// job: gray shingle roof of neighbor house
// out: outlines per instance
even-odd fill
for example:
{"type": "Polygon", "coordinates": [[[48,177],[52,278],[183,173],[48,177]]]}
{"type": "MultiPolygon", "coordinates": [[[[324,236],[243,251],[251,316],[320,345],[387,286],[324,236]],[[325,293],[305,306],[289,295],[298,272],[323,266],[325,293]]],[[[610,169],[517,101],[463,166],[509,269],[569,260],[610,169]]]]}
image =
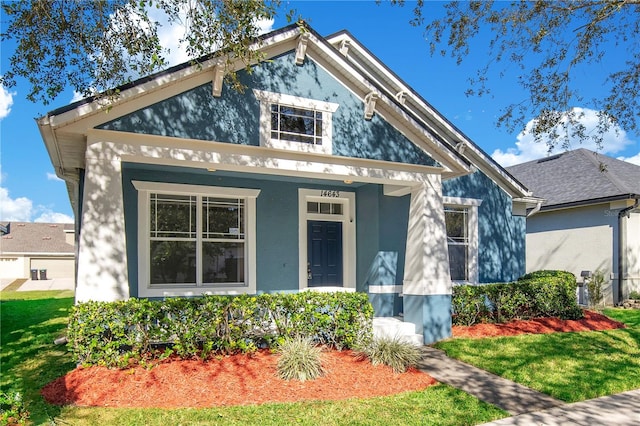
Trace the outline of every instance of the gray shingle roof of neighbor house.
{"type": "Polygon", "coordinates": [[[20,222],[2,222],[0,224],[7,228],[7,233],[2,235],[0,241],[0,253],[5,254],[65,254],[74,255],[75,251],[74,245],[66,243],[66,233],[74,232],[74,224],[42,223],[20,222]]]}
{"type": "Polygon", "coordinates": [[[528,162],[508,167],[507,170],[532,191],[534,196],[544,198],[543,209],[556,207],[587,204],[592,204],[599,201],[607,201],[640,197],[640,166],[636,165],[585,149],[581,148],[575,150],[528,162]]]}

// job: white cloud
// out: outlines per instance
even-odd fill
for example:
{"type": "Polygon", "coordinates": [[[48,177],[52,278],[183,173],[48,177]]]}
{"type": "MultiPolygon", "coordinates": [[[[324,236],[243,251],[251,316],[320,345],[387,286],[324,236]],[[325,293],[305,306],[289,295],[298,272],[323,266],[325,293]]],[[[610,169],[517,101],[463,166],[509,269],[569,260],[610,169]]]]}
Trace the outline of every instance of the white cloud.
{"type": "Polygon", "coordinates": [[[70,103],[73,103],[78,101],[84,99],[85,95],[84,97],[80,92],[74,90],[72,99],[71,99],[70,103]]]}
{"type": "Polygon", "coordinates": [[[55,173],[48,172],[46,173],[47,179],[47,180],[61,182],[63,182],[63,180],[58,177],[55,173]]]}
{"type": "MultiPolygon", "coordinates": [[[[534,137],[530,131],[533,124],[533,119],[525,126],[525,131],[519,134],[515,143],[515,147],[510,147],[505,150],[497,149],[493,152],[492,157],[500,164],[504,166],[508,166],[542,158],[546,156],[565,151],[561,146],[557,146],[549,152],[549,148],[545,141],[535,142],[534,137]]],[[[633,143],[628,137],[625,131],[620,128],[613,128],[603,135],[602,149],[598,148],[594,142],[589,141],[585,141],[581,143],[578,139],[570,140],[570,149],[584,148],[610,155],[615,154],[623,150],[629,145],[633,143]]],[[[575,108],[578,115],[583,114],[579,119],[586,128],[587,133],[597,131],[596,127],[598,120],[597,111],[589,109],[575,108]]]]}
{"type": "Polygon", "coordinates": [[[33,222],[54,223],[74,223],[74,219],[66,214],[55,212],[51,210],[46,208],[40,207],[42,211],[38,217],[33,222]]]}
{"type": "Polygon", "coordinates": [[[30,220],[32,214],[33,204],[31,200],[25,197],[21,197],[14,199],[10,197],[9,192],[6,188],[0,187],[0,220],[7,221],[11,221],[26,222],[30,220]]]}
{"type": "Polygon", "coordinates": [[[13,102],[13,96],[17,93],[7,91],[2,84],[0,87],[0,120],[4,119],[10,113],[13,102]]]}
{"type": "Polygon", "coordinates": [[[33,222],[60,223],[73,223],[74,219],[66,214],[55,212],[47,207],[39,205],[34,208],[33,201],[26,197],[11,198],[8,189],[0,186],[0,220],[12,222],[31,222],[33,216],[38,216],[33,222]]]}
{"type": "Polygon", "coordinates": [[[618,157],[618,159],[624,161],[635,164],[640,166],[640,151],[639,153],[631,157],[618,157]]]}

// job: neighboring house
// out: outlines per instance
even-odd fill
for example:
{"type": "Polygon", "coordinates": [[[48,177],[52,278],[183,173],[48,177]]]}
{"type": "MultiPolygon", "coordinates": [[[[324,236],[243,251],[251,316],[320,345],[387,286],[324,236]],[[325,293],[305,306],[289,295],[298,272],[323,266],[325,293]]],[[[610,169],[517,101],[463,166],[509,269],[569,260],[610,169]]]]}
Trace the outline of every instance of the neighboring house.
{"type": "Polygon", "coordinates": [[[30,278],[41,279],[74,278],[75,272],[74,225],[68,224],[17,222],[1,222],[0,227],[0,279],[13,279],[30,278]]]}
{"type": "Polygon", "coordinates": [[[640,197],[640,166],[619,160],[584,149],[571,151],[507,168],[517,179],[525,184],[535,195],[546,200],[539,208],[530,213],[527,219],[527,271],[546,269],[561,269],[574,273],[580,281],[583,271],[602,271],[607,281],[606,303],[618,304],[633,290],[640,291],[640,209],[637,204],[640,197]]]}
{"type": "Polygon", "coordinates": [[[239,62],[233,66],[246,89],[239,93],[224,82],[225,61],[213,56],[202,60],[199,65],[183,64],[120,88],[121,96],[108,107],[90,98],[56,110],[37,121],[56,172],[67,184],[80,231],[76,300],[118,300],[133,297],[161,298],[179,296],[297,291],[313,288],[368,292],[378,316],[403,315],[429,343],[451,335],[451,280],[472,283],[511,280],[524,273],[525,210],[532,205],[529,192],[346,31],[324,38],[307,26],[292,25],[261,37],[260,47],[268,60],[255,65],[251,74],[239,62]]]}

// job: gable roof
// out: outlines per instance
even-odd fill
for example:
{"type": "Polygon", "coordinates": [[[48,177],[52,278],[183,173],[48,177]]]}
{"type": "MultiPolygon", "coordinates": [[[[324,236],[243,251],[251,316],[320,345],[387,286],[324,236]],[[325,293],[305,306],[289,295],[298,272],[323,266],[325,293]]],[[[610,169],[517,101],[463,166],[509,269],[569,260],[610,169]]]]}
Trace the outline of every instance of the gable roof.
{"type": "Polygon", "coordinates": [[[544,198],[543,209],[557,208],[627,199],[640,198],[640,166],[626,162],[582,148],[506,168],[530,189],[535,196],[544,198]]]}
{"type": "Polygon", "coordinates": [[[0,242],[0,251],[3,255],[10,254],[32,254],[50,255],[54,254],[61,255],[75,255],[75,250],[74,246],[66,242],[66,233],[74,232],[74,224],[16,222],[3,222],[1,225],[7,229],[7,233],[2,235],[0,242]]]}
{"type": "MultiPolygon", "coordinates": [[[[468,174],[478,169],[487,175],[514,199],[527,198],[530,194],[526,188],[485,153],[383,64],[346,31],[324,38],[305,23],[303,29],[297,23],[262,36],[256,44],[265,54],[265,60],[293,50],[303,61],[306,56],[321,64],[366,105],[373,99],[375,111],[441,165],[443,180],[468,174]],[[344,49],[345,44],[353,48],[344,49]]],[[[120,97],[109,105],[109,115],[104,114],[105,106],[95,99],[88,98],[55,110],[38,120],[38,124],[57,175],[66,181],[72,203],[75,207],[79,170],[84,169],[87,132],[100,124],[201,85],[211,83],[216,86],[216,79],[223,64],[215,53],[197,61],[196,66],[188,62],[120,87],[120,97]]],[[[233,66],[234,72],[243,69],[245,64],[238,60],[233,66]]]]}

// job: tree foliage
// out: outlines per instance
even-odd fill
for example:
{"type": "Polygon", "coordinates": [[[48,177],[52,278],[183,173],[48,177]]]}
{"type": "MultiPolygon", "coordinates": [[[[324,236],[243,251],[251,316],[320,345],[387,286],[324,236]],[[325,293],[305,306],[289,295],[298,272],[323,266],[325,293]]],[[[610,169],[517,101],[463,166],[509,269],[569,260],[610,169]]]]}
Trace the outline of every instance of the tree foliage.
{"type": "Polygon", "coordinates": [[[261,58],[259,52],[249,47],[259,34],[259,21],[273,18],[280,0],[18,0],[1,4],[8,21],[3,24],[2,40],[15,40],[17,46],[0,81],[6,87],[14,87],[17,78],[26,78],[32,87],[26,98],[35,102],[40,101],[47,104],[68,87],[85,96],[102,94],[117,95],[117,91],[112,90],[134,79],[160,70],[167,67],[166,56],[168,52],[160,44],[158,33],[161,24],[154,14],[164,14],[168,23],[181,25],[185,30],[182,40],[189,58],[195,61],[215,51],[221,51],[243,61],[247,66],[261,58]]]}
{"type": "MultiPolygon", "coordinates": [[[[432,18],[423,1],[419,0],[415,5],[412,25],[423,27],[432,53],[451,57],[461,64],[476,46],[474,39],[486,40],[489,50],[486,63],[480,64],[475,74],[469,78],[469,95],[486,95],[490,93],[490,86],[499,83],[490,78],[492,70],[501,79],[508,68],[516,67],[520,73],[518,81],[528,94],[528,99],[518,100],[505,107],[497,122],[511,131],[524,129],[530,117],[536,117],[530,130],[537,141],[546,140],[551,148],[557,144],[567,146],[570,139],[590,140],[601,146],[603,134],[618,126],[628,131],[638,131],[640,114],[640,2],[636,0],[552,0],[520,1],[504,2],[488,1],[448,2],[443,17],[432,18]],[[593,81],[593,85],[603,86],[607,93],[597,98],[587,99],[583,96],[584,90],[576,84],[576,72],[587,72],[590,66],[611,67],[607,60],[605,47],[626,51],[626,63],[619,69],[611,69],[606,81],[593,81]],[[583,110],[575,107],[588,107],[598,111],[597,132],[591,134],[581,121],[583,110]]],[[[390,0],[394,4],[404,5],[404,0],[390,0]]]]}

